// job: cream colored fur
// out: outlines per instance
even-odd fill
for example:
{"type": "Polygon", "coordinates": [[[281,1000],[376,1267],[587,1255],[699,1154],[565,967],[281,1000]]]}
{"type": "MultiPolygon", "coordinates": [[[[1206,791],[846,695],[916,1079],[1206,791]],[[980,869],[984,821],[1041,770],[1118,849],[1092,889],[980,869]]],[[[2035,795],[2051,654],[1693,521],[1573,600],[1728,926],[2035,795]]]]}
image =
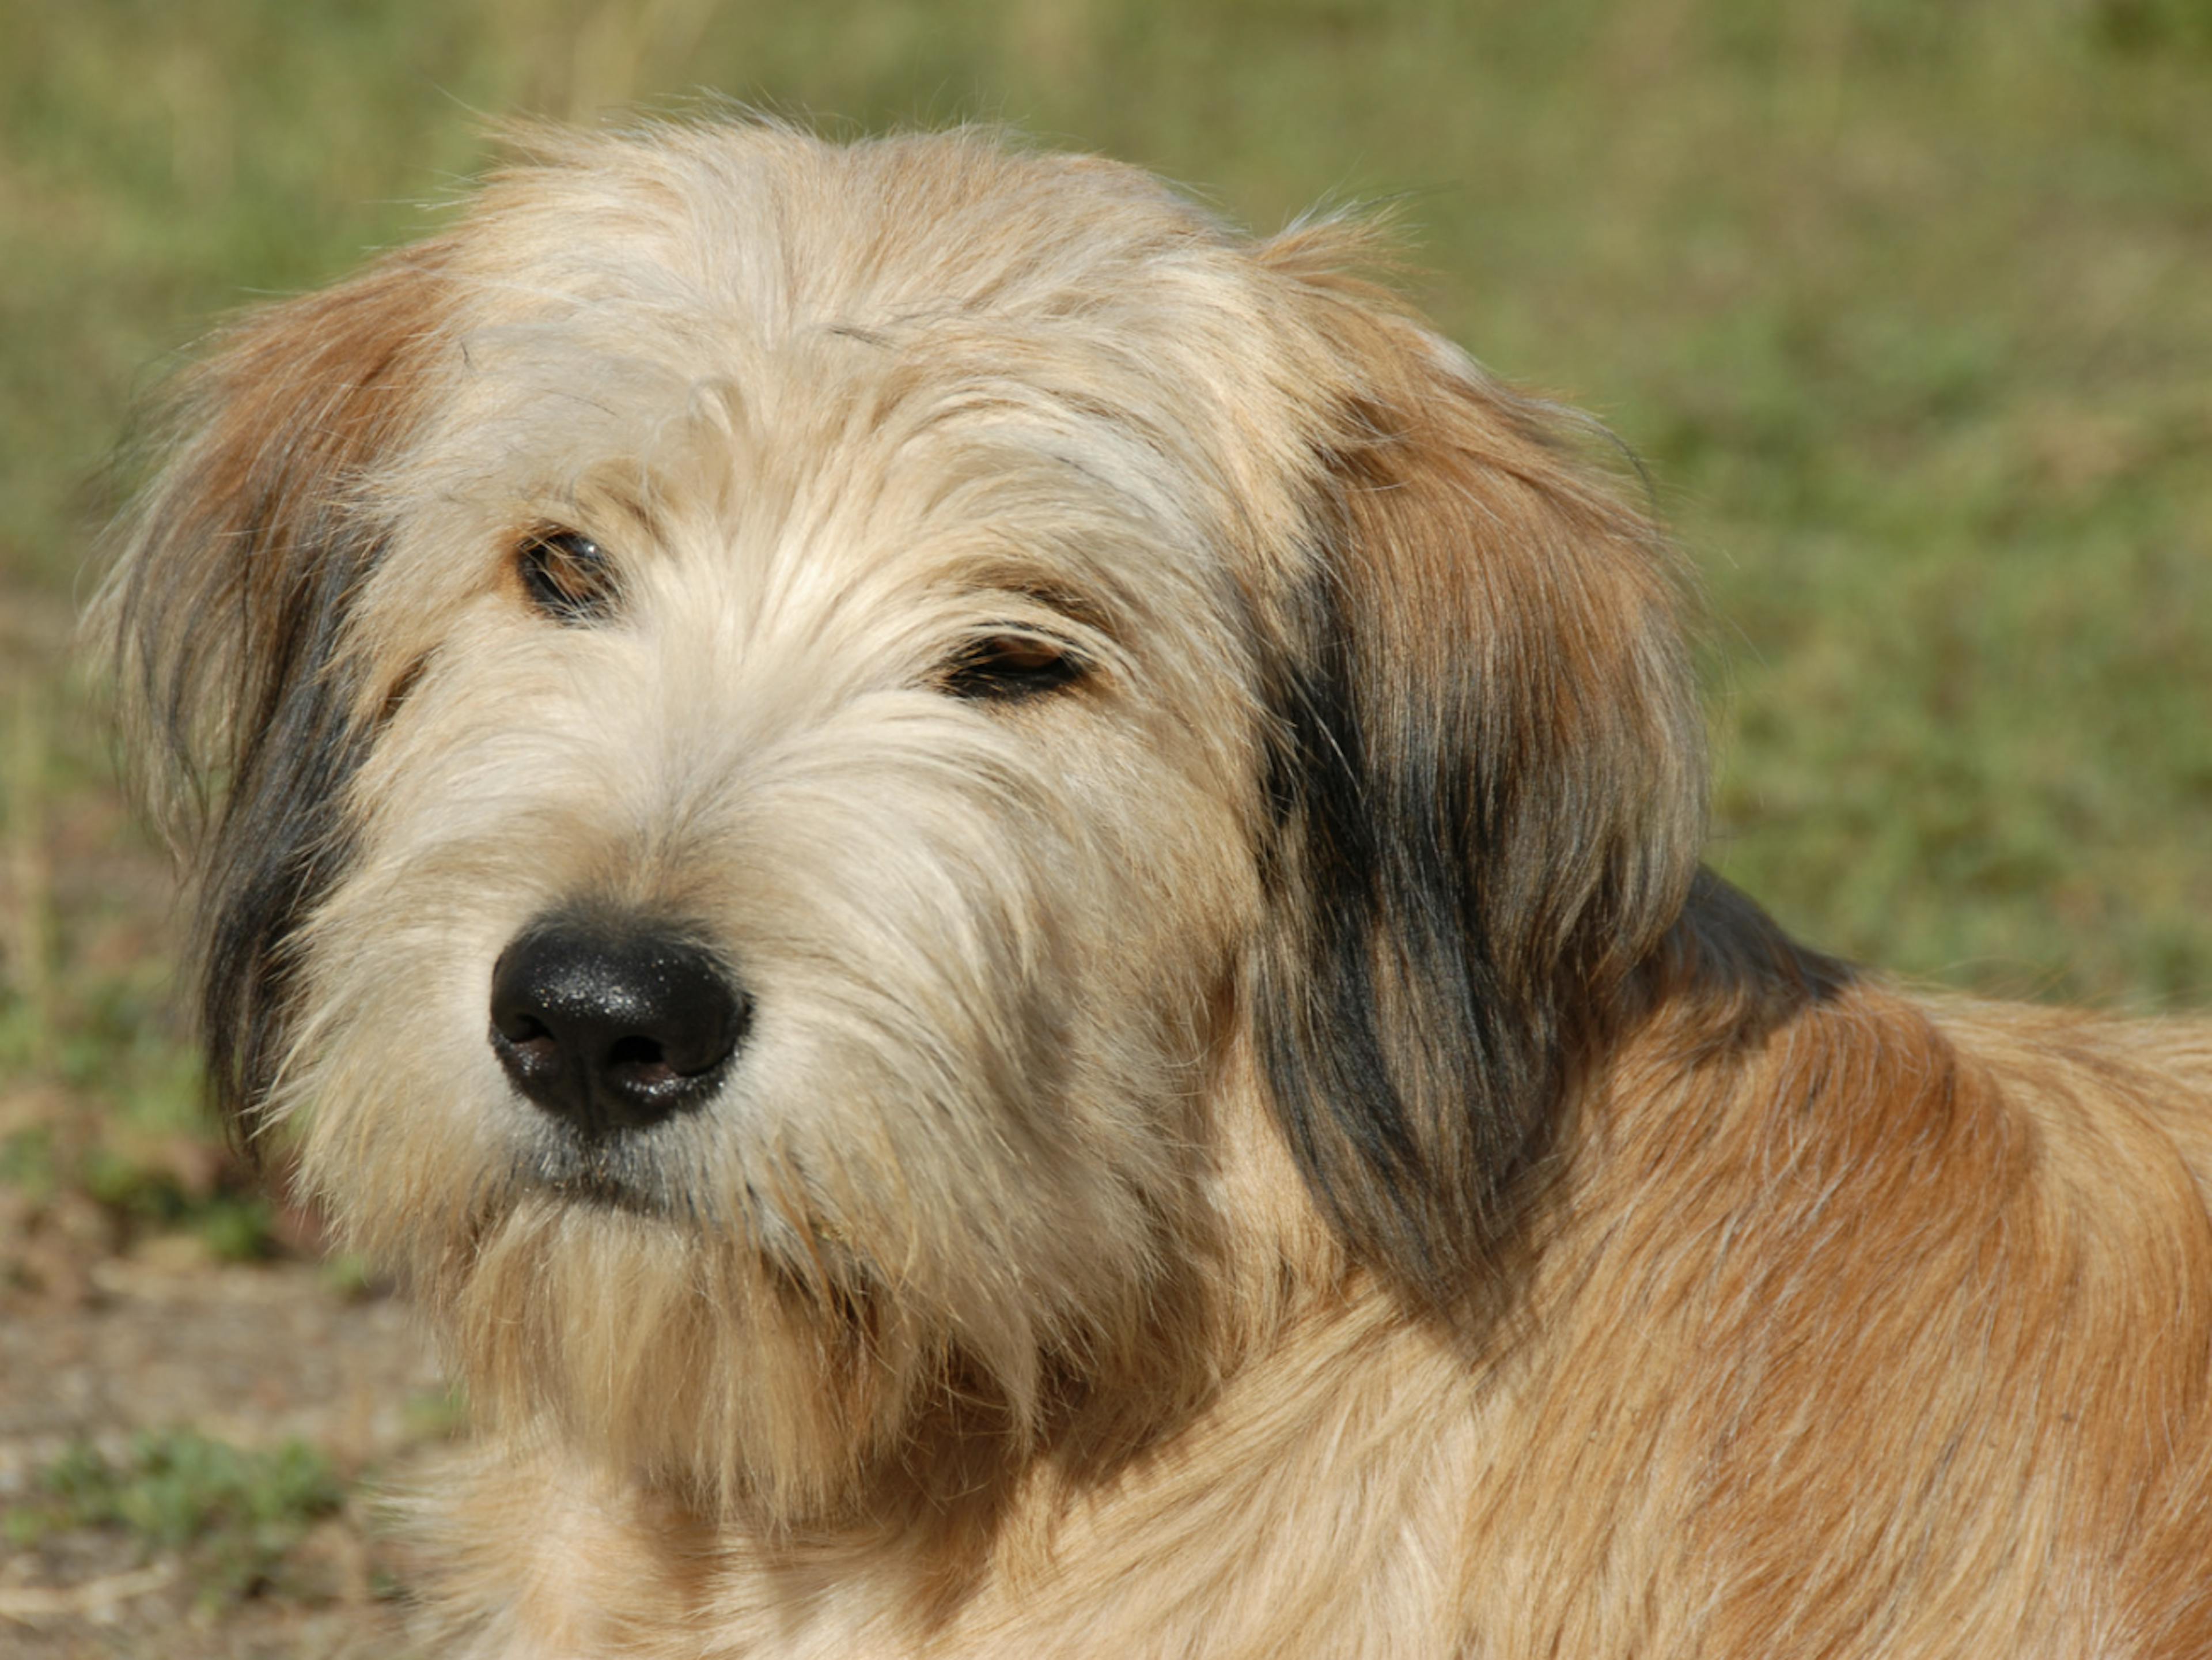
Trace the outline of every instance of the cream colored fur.
{"type": "Polygon", "coordinates": [[[481,1433],[426,1505],[447,1651],[465,1657],[1370,1657],[2199,1656],[2212,1651],[2211,1038],[2202,1030],[1908,999],[1787,941],[1696,864],[1702,763],[1667,550],[1573,449],[1571,420],[1499,386],[1353,270],[1374,256],[1358,225],[1324,222],[1252,242],[1134,171],[962,132],[842,146],[742,122],[603,137],[537,132],[446,232],[347,286],[245,320],[190,380],[105,601],[137,730],[216,787],[203,837],[208,972],[249,1127],[289,1144],[346,1241],[401,1273],[447,1342],[481,1433]],[[532,918],[575,899],[684,916],[740,969],[758,1013],[712,1106],[621,1145],[625,1208],[532,1177],[550,1129],[486,1043],[490,965],[532,918]],[[1064,690],[996,703],[947,696],[944,666],[979,635],[1049,634],[1087,666],[1064,690]],[[546,525],[589,534],[617,573],[605,621],[560,627],[528,602],[515,550],[546,525]]]}

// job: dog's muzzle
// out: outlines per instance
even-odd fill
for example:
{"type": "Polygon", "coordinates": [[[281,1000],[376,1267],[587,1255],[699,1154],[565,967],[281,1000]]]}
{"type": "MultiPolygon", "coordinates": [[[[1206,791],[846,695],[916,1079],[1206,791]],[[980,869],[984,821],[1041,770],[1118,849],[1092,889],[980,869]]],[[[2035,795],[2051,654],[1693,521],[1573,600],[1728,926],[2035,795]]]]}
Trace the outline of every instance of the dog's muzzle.
{"type": "Polygon", "coordinates": [[[677,927],[635,916],[562,913],[532,922],[501,953],[492,973],[489,1043],[518,1091],[586,1139],[596,1140],[647,1128],[702,1105],[714,1094],[750,1025],[752,1004],[723,963],[677,927]]]}

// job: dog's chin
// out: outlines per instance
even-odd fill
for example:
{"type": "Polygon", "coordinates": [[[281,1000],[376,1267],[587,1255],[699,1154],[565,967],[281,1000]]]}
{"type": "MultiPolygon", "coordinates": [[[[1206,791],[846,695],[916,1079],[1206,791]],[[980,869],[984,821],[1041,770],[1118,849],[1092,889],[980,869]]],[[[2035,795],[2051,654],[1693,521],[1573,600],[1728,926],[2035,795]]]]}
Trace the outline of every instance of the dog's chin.
{"type": "Polygon", "coordinates": [[[658,1143],[648,1131],[594,1136],[548,1126],[533,1134],[517,1152],[512,1173],[514,1193],[565,1207],[617,1212],[636,1217],[702,1225],[708,1223],[686,1163],[672,1148],[658,1143]]]}
{"type": "Polygon", "coordinates": [[[685,1185],[644,1150],[546,1141],[519,1160],[502,1198],[489,1208],[471,1249],[452,1258],[431,1298],[460,1366],[474,1413],[495,1434],[555,1435],[623,1479],[642,1479],[711,1511],[782,1525],[836,1513],[866,1469],[885,1455],[944,1366],[946,1336],[905,1309],[817,1284],[743,1231],[694,1224],[684,1213],[685,1185]]]}

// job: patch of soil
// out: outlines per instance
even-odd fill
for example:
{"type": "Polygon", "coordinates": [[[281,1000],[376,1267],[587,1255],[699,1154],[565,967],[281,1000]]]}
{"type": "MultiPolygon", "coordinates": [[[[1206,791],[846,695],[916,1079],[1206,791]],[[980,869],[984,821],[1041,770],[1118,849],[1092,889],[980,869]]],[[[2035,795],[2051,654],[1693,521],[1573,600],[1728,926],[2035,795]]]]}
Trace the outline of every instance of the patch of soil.
{"type": "Polygon", "coordinates": [[[118,1118],[142,1025],[166,1018],[157,987],[172,933],[174,873],[133,822],[100,759],[107,740],[63,664],[74,620],[63,597],[15,582],[0,569],[0,1012],[15,1024],[0,1071],[0,1153],[29,1136],[48,1150],[39,1171],[0,1182],[0,1654],[10,1660],[406,1660],[406,1560],[379,1513],[376,1493],[398,1488],[444,1439],[454,1418],[426,1345],[403,1305],[319,1268],[313,1221],[278,1206],[263,1246],[280,1259],[243,1265],[218,1260],[202,1233],[166,1232],[158,1217],[89,1190],[82,1154],[95,1144],[125,1152],[145,1186],[192,1206],[252,1187],[214,1129],[144,1132],[118,1118]],[[299,1440],[316,1450],[345,1497],[309,1524],[294,1520],[272,1572],[253,1554],[246,1583],[207,1584],[206,1553],[155,1546],[155,1531],[118,1525],[8,1529],[46,1501],[45,1475],[64,1451],[88,1444],[111,1465],[131,1460],[137,1438],[184,1429],[254,1455],[299,1440]]]}
{"type": "Polygon", "coordinates": [[[82,1529],[0,1550],[0,1653],[28,1660],[122,1657],[135,1660],[238,1660],[257,1656],[394,1660],[407,1654],[404,1606],[395,1593],[406,1564],[376,1511],[375,1491],[405,1481],[410,1462],[439,1438],[445,1419],[439,1374],[406,1310],[388,1297],[347,1295],[320,1269],[299,1262],[245,1266],[211,1263],[186,1240],[155,1238],[131,1254],[92,1262],[81,1292],[14,1304],[0,1315],[0,1510],[32,1496],[40,1473],[70,1444],[86,1439],[113,1458],[125,1456],[135,1433],[188,1425],[202,1434],[252,1450],[301,1440],[320,1450],[349,1489],[343,1508],[319,1522],[259,1594],[210,1596],[183,1558],[155,1553],[123,1529],[82,1529]]]}

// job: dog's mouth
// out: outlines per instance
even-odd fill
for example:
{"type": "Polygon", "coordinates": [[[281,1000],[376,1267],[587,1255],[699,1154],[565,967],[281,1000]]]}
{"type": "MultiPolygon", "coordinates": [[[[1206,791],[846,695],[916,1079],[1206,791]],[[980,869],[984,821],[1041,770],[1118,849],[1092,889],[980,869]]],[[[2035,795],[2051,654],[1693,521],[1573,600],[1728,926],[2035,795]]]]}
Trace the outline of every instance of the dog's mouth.
{"type": "Polygon", "coordinates": [[[660,1216],[667,1213],[662,1196],[657,1194],[649,1195],[627,1183],[595,1172],[544,1182],[541,1185],[558,1198],[589,1207],[606,1208],[635,1215],[660,1216]]]}
{"type": "Polygon", "coordinates": [[[611,1209],[635,1215],[665,1218],[679,1217],[696,1209],[687,1186],[671,1171],[665,1149],[647,1146],[653,1137],[635,1134],[582,1134],[546,1125],[518,1157],[511,1170],[516,1188],[585,1207],[611,1209]]]}

